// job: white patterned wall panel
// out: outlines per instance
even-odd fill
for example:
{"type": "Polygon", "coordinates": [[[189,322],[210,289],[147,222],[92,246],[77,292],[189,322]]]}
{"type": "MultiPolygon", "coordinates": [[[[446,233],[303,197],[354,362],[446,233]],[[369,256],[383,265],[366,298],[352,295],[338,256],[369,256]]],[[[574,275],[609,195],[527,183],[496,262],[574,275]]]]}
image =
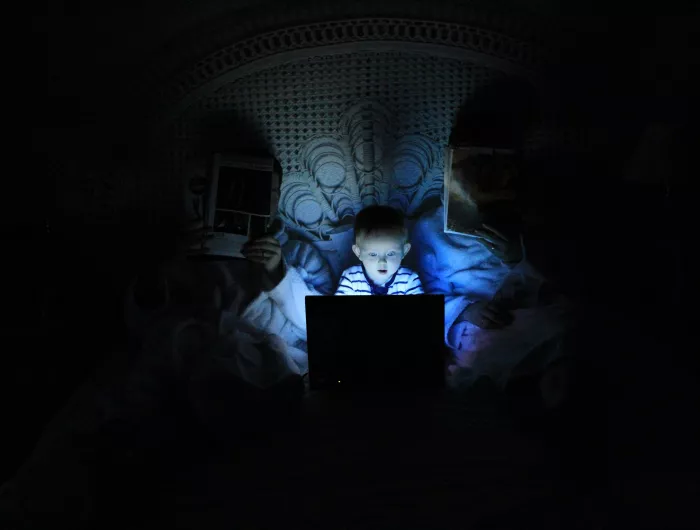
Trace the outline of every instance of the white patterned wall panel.
{"type": "Polygon", "coordinates": [[[223,86],[199,100],[196,114],[200,117],[225,111],[252,127],[279,161],[283,171],[280,210],[288,226],[312,240],[326,240],[343,228],[362,207],[372,204],[392,204],[410,215],[418,209],[425,199],[439,194],[442,184],[442,149],[448,140],[457,111],[474,92],[504,74],[498,71],[466,61],[428,55],[396,52],[358,52],[314,57],[265,69],[223,86]]]}

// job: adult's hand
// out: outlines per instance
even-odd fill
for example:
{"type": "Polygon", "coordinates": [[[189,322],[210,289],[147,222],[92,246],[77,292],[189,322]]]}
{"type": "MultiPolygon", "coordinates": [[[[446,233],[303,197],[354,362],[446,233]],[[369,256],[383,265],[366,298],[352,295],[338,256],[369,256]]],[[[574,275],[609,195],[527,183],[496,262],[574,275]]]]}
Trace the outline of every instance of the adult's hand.
{"type": "Polygon", "coordinates": [[[492,227],[484,224],[481,228],[476,229],[473,233],[477,240],[481,243],[495,256],[506,264],[516,264],[522,260],[523,255],[521,242],[519,238],[516,240],[510,239],[503,234],[492,227]]]}
{"type": "Polygon", "coordinates": [[[460,321],[467,321],[483,329],[500,329],[509,325],[513,319],[512,315],[508,312],[498,307],[495,303],[488,301],[482,301],[473,303],[466,308],[457,320],[460,321]]]}
{"type": "Polygon", "coordinates": [[[274,288],[281,280],[283,276],[282,251],[280,243],[275,237],[269,235],[253,239],[246,242],[241,251],[245,258],[254,263],[261,265],[265,272],[265,283],[264,288],[267,290],[274,288]]]}

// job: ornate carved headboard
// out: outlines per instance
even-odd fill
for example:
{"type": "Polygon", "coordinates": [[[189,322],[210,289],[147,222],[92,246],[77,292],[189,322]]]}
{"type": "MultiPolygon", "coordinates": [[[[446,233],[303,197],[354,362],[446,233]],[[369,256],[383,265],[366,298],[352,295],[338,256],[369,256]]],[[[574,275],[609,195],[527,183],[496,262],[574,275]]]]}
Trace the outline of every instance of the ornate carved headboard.
{"type": "MultiPolygon", "coordinates": [[[[358,19],[298,26],[264,34],[227,47],[206,58],[167,87],[162,94],[168,119],[176,124],[177,144],[173,170],[184,182],[204,170],[208,124],[224,118],[239,122],[278,160],[283,171],[279,209],[291,236],[328,251],[337,248],[355,214],[364,206],[377,203],[393,205],[412,217],[427,200],[441,196],[443,153],[459,108],[478,90],[505,76],[531,77],[542,57],[535,46],[494,32],[458,24],[397,19],[358,19]]],[[[227,145],[235,152],[242,138],[232,135],[227,145]]]]}

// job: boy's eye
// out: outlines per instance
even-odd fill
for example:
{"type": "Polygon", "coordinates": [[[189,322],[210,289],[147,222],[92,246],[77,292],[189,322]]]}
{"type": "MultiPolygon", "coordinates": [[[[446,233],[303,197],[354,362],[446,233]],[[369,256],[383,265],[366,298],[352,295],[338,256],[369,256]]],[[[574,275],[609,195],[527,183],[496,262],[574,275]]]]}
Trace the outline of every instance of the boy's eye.
{"type": "Polygon", "coordinates": [[[374,257],[378,256],[377,255],[377,253],[375,252],[371,252],[370,251],[369,256],[374,257]]]}
{"type": "Polygon", "coordinates": [[[389,251],[387,254],[387,256],[392,257],[396,255],[396,252],[392,251],[389,251]]]}

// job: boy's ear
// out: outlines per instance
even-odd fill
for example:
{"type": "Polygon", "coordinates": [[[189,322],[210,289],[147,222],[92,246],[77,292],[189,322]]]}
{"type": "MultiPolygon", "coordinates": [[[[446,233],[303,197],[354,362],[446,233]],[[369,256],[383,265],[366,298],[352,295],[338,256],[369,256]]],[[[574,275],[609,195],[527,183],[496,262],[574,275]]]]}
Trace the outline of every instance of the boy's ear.
{"type": "Polygon", "coordinates": [[[358,245],[354,244],[352,245],[352,249],[354,253],[357,257],[359,260],[360,256],[360,249],[358,245]]]}
{"type": "Polygon", "coordinates": [[[404,256],[409,252],[411,248],[411,244],[409,243],[405,243],[403,248],[403,252],[404,256]]]}

